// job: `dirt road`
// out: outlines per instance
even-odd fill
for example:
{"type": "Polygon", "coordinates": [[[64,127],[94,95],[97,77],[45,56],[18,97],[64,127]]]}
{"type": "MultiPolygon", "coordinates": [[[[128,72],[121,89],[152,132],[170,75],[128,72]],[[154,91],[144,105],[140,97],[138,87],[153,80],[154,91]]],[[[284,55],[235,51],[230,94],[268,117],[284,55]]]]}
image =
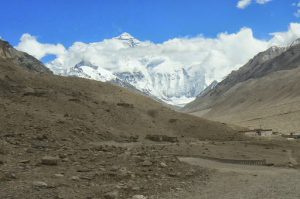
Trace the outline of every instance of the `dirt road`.
{"type": "Polygon", "coordinates": [[[183,158],[185,157],[179,159],[189,164],[212,169],[215,171],[208,182],[205,186],[198,187],[195,184],[192,192],[188,192],[176,193],[176,198],[197,199],[256,199],[296,199],[300,198],[299,186],[300,182],[300,174],[299,170],[286,168],[282,168],[258,166],[252,166],[232,164],[222,163],[204,159],[196,158],[183,158]]]}

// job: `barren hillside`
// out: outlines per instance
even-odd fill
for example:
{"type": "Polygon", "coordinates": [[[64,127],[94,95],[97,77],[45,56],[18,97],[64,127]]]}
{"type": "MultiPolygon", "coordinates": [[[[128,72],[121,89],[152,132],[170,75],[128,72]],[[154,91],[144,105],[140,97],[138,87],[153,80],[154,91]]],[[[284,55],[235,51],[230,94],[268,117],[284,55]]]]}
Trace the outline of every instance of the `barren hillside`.
{"type": "Polygon", "coordinates": [[[258,55],[251,60],[244,66],[237,71],[232,72],[228,77],[218,84],[215,88],[203,95],[198,97],[196,100],[185,107],[185,111],[189,112],[195,115],[219,121],[232,123],[243,126],[253,128],[270,128],[281,132],[288,133],[296,131],[300,131],[300,126],[298,122],[300,117],[299,101],[300,97],[299,86],[300,69],[299,68],[300,63],[299,44],[286,49],[272,48],[258,55]]]}

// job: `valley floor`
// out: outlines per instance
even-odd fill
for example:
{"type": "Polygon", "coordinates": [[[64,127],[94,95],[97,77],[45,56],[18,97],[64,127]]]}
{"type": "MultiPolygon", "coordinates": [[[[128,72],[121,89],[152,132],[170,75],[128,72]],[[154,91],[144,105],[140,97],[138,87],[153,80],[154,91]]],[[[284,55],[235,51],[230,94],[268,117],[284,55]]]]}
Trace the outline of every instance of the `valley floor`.
{"type": "Polygon", "coordinates": [[[10,199],[27,198],[58,198],[62,199],[81,198],[85,199],[90,198],[96,199],[103,198],[107,199],[114,198],[132,198],[136,195],[143,195],[149,199],[174,198],[186,198],[190,199],[207,198],[226,198],[230,199],[241,198],[249,199],[264,198],[300,198],[300,193],[298,187],[300,180],[300,170],[298,164],[300,160],[300,147],[299,142],[289,142],[281,140],[260,140],[216,142],[210,141],[200,141],[185,138],[180,139],[178,143],[153,142],[145,140],[134,142],[92,142],[80,145],[71,148],[66,145],[53,145],[41,140],[35,141],[29,146],[14,144],[12,136],[1,141],[0,160],[0,198],[10,199]],[[231,164],[213,160],[211,158],[222,159],[245,160],[258,160],[265,159],[270,166],[263,166],[231,164]],[[45,156],[51,156],[50,160],[45,160],[45,156]]]}
{"type": "Polygon", "coordinates": [[[300,198],[299,186],[300,180],[300,174],[299,170],[294,169],[254,166],[234,165],[221,163],[217,163],[213,161],[196,158],[183,158],[182,161],[194,165],[206,168],[214,169],[215,171],[211,176],[206,185],[198,187],[197,184],[192,192],[183,192],[177,195],[177,198],[198,199],[256,199],[264,198],[265,199],[295,199],[300,198]]]}

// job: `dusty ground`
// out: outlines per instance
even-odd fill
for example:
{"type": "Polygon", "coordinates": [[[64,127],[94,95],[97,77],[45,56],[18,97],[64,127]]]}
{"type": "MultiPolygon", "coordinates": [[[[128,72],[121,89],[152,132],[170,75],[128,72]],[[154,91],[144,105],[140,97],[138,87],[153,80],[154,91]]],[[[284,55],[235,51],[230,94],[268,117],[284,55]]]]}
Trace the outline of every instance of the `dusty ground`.
{"type": "Polygon", "coordinates": [[[215,169],[215,172],[213,173],[205,186],[196,186],[194,190],[188,193],[184,192],[181,193],[180,198],[197,199],[207,199],[211,198],[220,199],[257,199],[261,198],[270,199],[296,199],[300,197],[299,187],[300,179],[300,171],[295,169],[294,169],[254,166],[235,165],[220,163],[208,160],[193,158],[186,158],[181,160],[192,165],[197,165],[206,168],[215,169]]]}
{"type": "Polygon", "coordinates": [[[91,143],[77,148],[69,148],[65,146],[59,147],[20,147],[2,149],[2,157],[0,184],[1,187],[0,198],[73,198],[130,198],[136,194],[143,195],[154,199],[164,192],[171,192],[174,190],[184,188],[196,178],[204,181],[208,178],[206,169],[191,166],[179,162],[175,156],[165,155],[161,152],[164,146],[157,146],[125,143],[106,142],[102,143],[91,143]],[[52,165],[42,164],[42,157],[47,156],[57,157],[57,165],[52,165]],[[110,197],[106,194],[114,194],[118,196],[110,197]]]}
{"type": "Polygon", "coordinates": [[[258,140],[238,142],[228,141],[224,142],[198,141],[187,139],[181,139],[179,143],[158,143],[145,140],[140,142],[92,142],[73,148],[63,146],[45,145],[46,141],[41,141],[39,145],[25,146],[13,146],[2,140],[1,157],[2,163],[0,167],[1,174],[0,183],[1,187],[0,198],[62,198],[66,199],[73,198],[131,198],[135,195],[142,195],[148,198],[246,198],[281,198],[285,193],[286,198],[298,198],[300,193],[297,187],[300,178],[298,163],[300,159],[299,149],[300,145],[296,142],[274,141],[264,141],[258,140]],[[273,163],[273,166],[252,166],[223,163],[196,157],[201,156],[221,158],[254,160],[259,159],[266,159],[268,163],[273,163]],[[46,165],[42,163],[42,158],[47,155],[57,158],[57,165],[46,165]]]}
{"type": "MultiPolygon", "coordinates": [[[[240,143],[224,142],[220,143],[216,142],[212,143],[202,143],[206,149],[205,156],[210,157],[223,157],[237,159],[254,159],[265,158],[270,163],[274,163],[274,166],[260,166],[233,164],[224,163],[201,158],[185,156],[179,157],[179,161],[210,170],[209,177],[204,183],[195,183],[187,190],[181,190],[174,192],[165,194],[162,198],[176,198],[199,199],[258,199],[262,198],[271,199],[296,199],[300,197],[299,184],[300,183],[299,156],[299,143],[276,141],[255,140],[255,141],[240,143]]],[[[198,156],[193,149],[198,148],[200,143],[196,144],[192,143],[192,156],[198,156]]]]}

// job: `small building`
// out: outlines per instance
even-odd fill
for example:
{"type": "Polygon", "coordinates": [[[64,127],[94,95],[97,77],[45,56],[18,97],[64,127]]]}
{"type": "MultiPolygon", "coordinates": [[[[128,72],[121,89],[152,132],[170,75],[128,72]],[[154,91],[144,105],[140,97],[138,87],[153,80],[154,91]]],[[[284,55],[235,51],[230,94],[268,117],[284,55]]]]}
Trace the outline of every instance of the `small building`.
{"type": "Polygon", "coordinates": [[[244,133],[247,136],[255,137],[257,136],[264,137],[268,137],[273,135],[273,133],[272,129],[253,129],[255,130],[250,130],[240,131],[240,133],[244,133]]]}
{"type": "Polygon", "coordinates": [[[282,137],[289,139],[300,139],[300,133],[293,132],[295,133],[291,133],[287,135],[282,135],[282,137]]]}

